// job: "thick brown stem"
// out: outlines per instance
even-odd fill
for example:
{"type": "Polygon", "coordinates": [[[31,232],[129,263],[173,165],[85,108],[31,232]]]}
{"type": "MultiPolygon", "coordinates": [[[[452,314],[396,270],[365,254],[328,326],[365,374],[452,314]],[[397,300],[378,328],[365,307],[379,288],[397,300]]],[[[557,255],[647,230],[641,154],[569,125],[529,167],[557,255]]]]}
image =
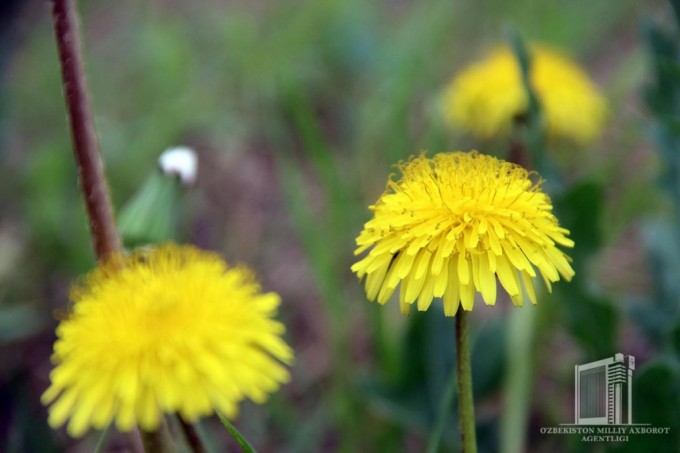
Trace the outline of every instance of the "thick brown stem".
{"type": "Polygon", "coordinates": [[[531,168],[531,163],[526,149],[524,144],[521,139],[515,137],[510,139],[510,146],[507,159],[508,161],[519,165],[527,169],[531,168]]]}
{"type": "Polygon", "coordinates": [[[63,85],[80,184],[89,220],[90,231],[97,260],[103,260],[111,254],[119,251],[121,247],[119,237],[116,228],[93,119],[86,84],[78,19],[75,6],[75,0],[52,0],[52,12],[63,80],[63,85]]]}

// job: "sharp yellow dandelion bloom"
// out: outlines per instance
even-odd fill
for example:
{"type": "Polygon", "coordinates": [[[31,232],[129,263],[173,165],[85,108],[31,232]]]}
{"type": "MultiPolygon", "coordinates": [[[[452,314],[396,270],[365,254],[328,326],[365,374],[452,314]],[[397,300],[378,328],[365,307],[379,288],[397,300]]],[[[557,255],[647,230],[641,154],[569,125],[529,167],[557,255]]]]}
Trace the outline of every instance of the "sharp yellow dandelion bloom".
{"type": "MultiPolygon", "coordinates": [[[[445,92],[443,100],[444,115],[448,122],[461,127],[482,138],[488,138],[509,133],[516,118],[527,111],[528,99],[522,83],[520,68],[515,55],[509,48],[503,47],[494,51],[485,59],[471,65],[454,78],[445,92]]],[[[584,144],[596,139],[603,127],[607,111],[605,99],[579,67],[565,56],[551,49],[538,46],[531,49],[530,79],[546,119],[547,130],[550,137],[566,138],[584,144]]]]}
{"type": "Polygon", "coordinates": [[[461,303],[464,310],[472,310],[476,291],[480,292],[488,305],[495,304],[497,293],[496,276],[516,305],[522,305],[525,291],[532,303],[537,303],[533,280],[540,273],[549,289],[561,277],[570,280],[574,273],[568,258],[557,246],[573,247],[573,243],[552,213],[551,199],[529,177],[529,173],[520,166],[477,153],[452,152],[436,154],[431,160],[422,155],[400,165],[401,179],[389,182],[386,191],[370,209],[375,213],[356,240],[358,246],[355,255],[371,249],[365,257],[351,267],[360,278],[366,277],[367,298],[385,304],[400,284],[399,296],[402,312],[406,315],[415,300],[419,310],[427,310],[434,297],[443,297],[445,315],[454,317],[461,303]]]}
{"type": "Polygon", "coordinates": [[[281,323],[273,319],[280,301],[275,293],[262,294],[251,272],[243,267],[230,268],[218,255],[192,247],[169,244],[137,251],[123,259],[123,265],[103,264],[83,278],[71,291],[73,304],[70,316],[58,326],[53,358],[55,367],[51,375],[51,385],[42,396],[43,403],[49,404],[49,424],[55,428],[68,421],[68,433],[75,437],[83,435],[90,427],[104,428],[113,420],[121,431],[127,431],[137,426],[149,432],[157,428],[163,413],[178,413],[189,422],[218,411],[228,417],[236,416],[238,403],[246,397],[260,404],[282,384],[289,380],[289,373],[283,364],[292,361],[292,351],[281,338],[285,329],[281,323]]]}

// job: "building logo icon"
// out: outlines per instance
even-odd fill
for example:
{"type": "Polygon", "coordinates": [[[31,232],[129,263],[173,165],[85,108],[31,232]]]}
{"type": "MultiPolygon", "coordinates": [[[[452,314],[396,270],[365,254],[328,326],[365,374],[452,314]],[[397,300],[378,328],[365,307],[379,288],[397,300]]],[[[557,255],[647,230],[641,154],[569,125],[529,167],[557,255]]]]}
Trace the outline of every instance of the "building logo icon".
{"type": "Polygon", "coordinates": [[[580,365],[575,365],[575,378],[574,401],[575,414],[573,423],[562,423],[557,426],[540,426],[540,435],[579,435],[581,442],[594,443],[626,443],[634,436],[665,435],[670,434],[670,427],[659,427],[646,423],[634,422],[632,413],[633,409],[633,372],[635,368],[635,360],[633,356],[616,353],[611,357],[580,365]]]}
{"type": "Polygon", "coordinates": [[[575,366],[575,425],[632,425],[632,375],[635,368],[635,360],[633,356],[617,353],[612,357],[585,364],[575,366]]]}

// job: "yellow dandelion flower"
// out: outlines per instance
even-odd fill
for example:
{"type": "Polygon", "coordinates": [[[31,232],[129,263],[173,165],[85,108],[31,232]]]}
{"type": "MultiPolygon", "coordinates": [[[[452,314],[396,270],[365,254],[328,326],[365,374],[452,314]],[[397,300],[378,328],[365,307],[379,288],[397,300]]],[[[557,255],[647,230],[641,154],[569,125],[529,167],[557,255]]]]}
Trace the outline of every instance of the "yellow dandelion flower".
{"type": "Polygon", "coordinates": [[[280,301],[278,295],[271,293],[262,294],[251,272],[243,267],[230,268],[218,255],[189,246],[169,244],[137,251],[123,259],[123,265],[104,264],[83,278],[71,291],[72,307],[70,316],[58,326],[53,361],[56,365],[51,374],[51,385],[42,396],[42,401],[49,405],[49,424],[56,428],[68,421],[68,433],[75,437],[81,436],[91,427],[102,429],[114,420],[119,430],[128,431],[137,426],[146,431],[156,430],[163,413],[178,413],[189,422],[218,411],[228,417],[236,416],[238,403],[246,397],[260,404],[282,384],[289,380],[289,371],[281,364],[292,361],[292,351],[282,339],[285,327],[273,318],[280,301]]]}
{"type": "MultiPolygon", "coordinates": [[[[494,51],[485,59],[471,65],[454,78],[444,93],[443,100],[444,116],[449,123],[460,126],[483,139],[508,134],[516,117],[527,111],[528,99],[522,83],[520,68],[515,55],[509,48],[503,47],[494,51]]],[[[556,51],[536,45],[531,51],[530,79],[545,116],[548,135],[553,137],[567,138],[584,145],[598,137],[603,127],[607,113],[606,101],[594,85],[578,66],[565,56],[556,51]]]]}
{"type": "Polygon", "coordinates": [[[419,310],[427,310],[434,297],[442,297],[446,316],[455,316],[460,303],[465,310],[472,310],[476,291],[480,292],[488,305],[496,304],[497,277],[515,305],[523,305],[523,287],[532,303],[537,303],[533,281],[539,271],[549,290],[560,275],[569,281],[574,273],[568,258],[556,245],[572,247],[573,243],[552,213],[551,199],[529,177],[529,172],[520,166],[474,152],[469,153],[457,152],[436,154],[431,160],[422,155],[398,166],[403,176],[397,181],[389,181],[386,191],[370,209],[374,212],[373,218],[366,223],[356,242],[358,246],[355,255],[371,249],[366,256],[351,267],[360,278],[366,277],[365,285],[368,298],[385,304],[399,285],[400,308],[405,315],[415,301],[419,310]]]}

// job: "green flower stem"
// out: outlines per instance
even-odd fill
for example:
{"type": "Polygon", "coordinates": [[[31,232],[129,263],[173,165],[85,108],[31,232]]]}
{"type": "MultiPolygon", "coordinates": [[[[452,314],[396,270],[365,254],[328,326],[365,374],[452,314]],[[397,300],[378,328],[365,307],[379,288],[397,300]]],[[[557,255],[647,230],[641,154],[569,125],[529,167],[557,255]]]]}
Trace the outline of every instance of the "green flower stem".
{"type": "Polygon", "coordinates": [[[111,423],[110,422],[102,432],[101,432],[98,440],[94,450],[94,453],[101,453],[103,452],[107,442],[111,427],[111,423]]]}
{"type": "Polygon", "coordinates": [[[111,254],[120,251],[121,245],[114,219],[94,122],[87,90],[77,12],[74,0],[52,0],[52,14],[63,79],[63,85],[80,184],[89,220],[89,226],[95,252],[98,260],[104,259],[111,254]]]}
{"type": "Polygon", "coordinates": [[[462,437],[462,451],[465,453],[477,453],[475,429],[476,425],[475,421],[471,366],[469,338],[468,313],[460,307],[456,316],[456,348],[458,380],[459,412],[461,439],[462,437]]]}
{"type": "Polygon", "coordinates": [[[144,451],[148,453],[175,453],[177,450],[170,437],[170,435],[165,418],[163,418],[159,427],[156,431],[147,432],[140,429],[144,451]]]}
{"type": "Polygon", "coordinates": [[[507,341],[508,369],[504,386],[505,402],[501,419],[501,453],[508,453],[526,451],[526,433],[529,414],[532,379],[532,349],[537,313],[537,307],[530,306],[513,309],[509,315],[507,341]]]}
{"type": "Polygon", "coordinates": [[[207,453],[207,449],[204,446],[200,436],[193,424],[188,423],[178,416],[177,419],[180,428],[185,437],[186,441],[190,448],[193,453],[207,453]]]}

